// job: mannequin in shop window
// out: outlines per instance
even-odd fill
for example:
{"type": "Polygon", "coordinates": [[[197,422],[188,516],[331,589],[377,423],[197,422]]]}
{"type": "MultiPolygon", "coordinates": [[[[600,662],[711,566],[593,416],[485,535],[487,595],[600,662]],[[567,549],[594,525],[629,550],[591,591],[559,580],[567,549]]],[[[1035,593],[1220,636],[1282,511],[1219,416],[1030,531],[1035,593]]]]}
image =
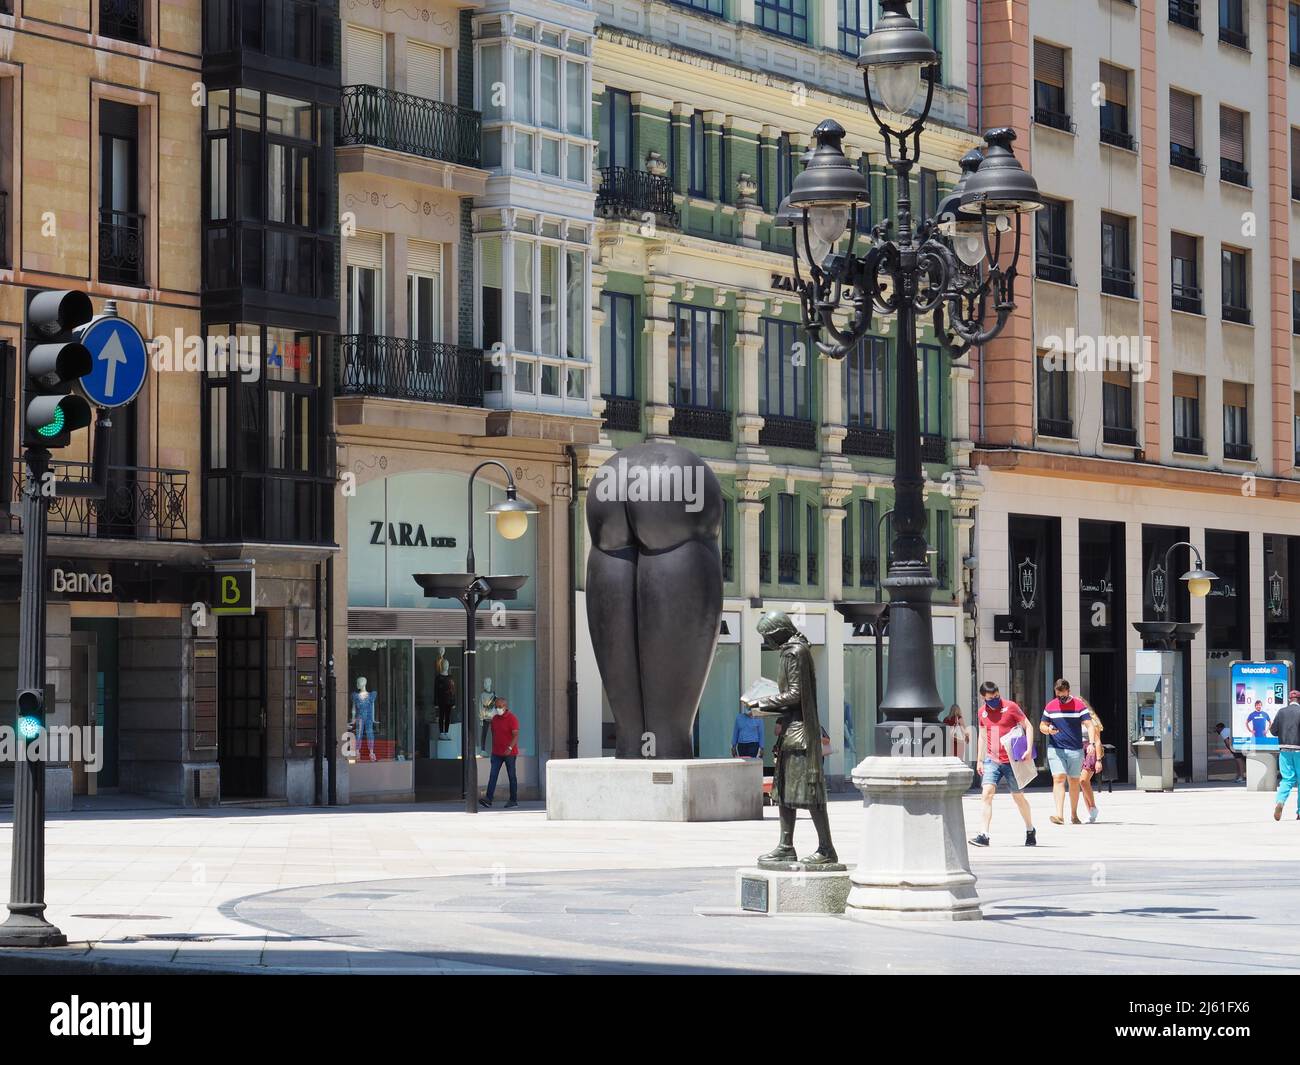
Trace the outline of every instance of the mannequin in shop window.
{"type": "Polygon", "coordinates": [[[500,711],[497,706],[498,700],[491,677],[486,677],[484,681],[480,697],[479,718],[481,726],[480,731],[480,750],[488,751],[491,721],[500,711]]]}
{"type": "Polygon", "coordinates": [[[376,761],[375,744],[375,727],[378,723],[375,713],[377,694],[367,689],[367,678],[359,675],[356,679],[356,689],[351,696],[352,718],[351,724],[357,743],[358,757],[361,757],[361,747],[364,739],[369,741],[369,761],[376,761]]]}
{"type": "Polygon", "coordinates": [[[443,656],[439,661],[438,669],[434,685],[434,698],[440,735],[445,738],[448,734],[452,716],[456,703],[456,685],[450,674],[450,661],[443,656]]]}

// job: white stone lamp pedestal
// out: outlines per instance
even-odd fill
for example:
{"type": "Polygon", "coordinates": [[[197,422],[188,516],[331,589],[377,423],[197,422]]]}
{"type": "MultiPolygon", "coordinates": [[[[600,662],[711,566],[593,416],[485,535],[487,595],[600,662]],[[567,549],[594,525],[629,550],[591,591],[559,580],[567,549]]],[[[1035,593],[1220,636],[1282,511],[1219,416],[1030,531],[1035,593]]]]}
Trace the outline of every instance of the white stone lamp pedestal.
{"type": "Polygon", "coordinates": [[[945,921],[982,919],[975,886],[976,878],[970,870],[961,798],[971,784],[972,770],[957,757],[867,757],[853,771],[852,780],[864,795],[864,829],[858,864],[850,871],[851,886],[846,905],[845,916],[866,921],[945,921]]]}

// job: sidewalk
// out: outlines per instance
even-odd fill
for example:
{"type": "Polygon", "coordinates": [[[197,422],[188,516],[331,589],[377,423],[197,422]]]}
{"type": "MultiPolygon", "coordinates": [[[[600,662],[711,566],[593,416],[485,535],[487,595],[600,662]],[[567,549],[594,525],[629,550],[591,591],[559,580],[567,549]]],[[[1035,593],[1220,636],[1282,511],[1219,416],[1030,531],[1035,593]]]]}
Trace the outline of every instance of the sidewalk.
{"type": "MultiPolygon", "coordinates": [[[[698,917],[695,909],[733,905],[733,871],[775,844],[775,809],[761,822],[691,824],[548,822],[540,804],[468,815],[453,805],[194,811],[152,809],[73,813],[52,819],[47,831],[47,913],[74,944],[42,958],[168,966],[223,966],[249,970],[552,971],[579,967],[758,967],[781,962],[834,968],[956,966],[976,965],[994,937],[1005,945],[1024,933],[1006,963],[1053,967],[1052,951],[1084,923],[1091,938],[1112,936],[1124,965],[1300,967],[1300,934],[1265,921],[1300,901],[1300,824],[1291,813],[1280,825],[1271,819],[1272,797],[1225,785],[1204,785],[1156,796],[1125,790],[1098,796],[1103,818],[1095,825],[1052,826],[1050,792],[1030,792],[1040,846],[1024,849],[1020,820],[1006,794],[996,800],[991,847],[970,852],[988,920],[958,927],[898,928],[819,918],[698,917]],[[794,959],[772,950],[791,920],[813,936],[794,959]],[[717,953],[724,944],[736,946],[736,957],[717,953]],[[809,945],[824,939],[831,953],[809,945]]],[[[842,860],[854,863],[861,843],[861,801],[832,802],[832,829],[842,860]]],[[[7,883],[11,831],[7,812],[0,824],[0,883],[7,883]]],[[[978,800],[973,792],[965,804],[967,836],[978,831],[978,800]]],[[[801,818],[795,845],[812,848],[811,826],[801,818]]],[[[0,968],[14,965],[14,952],[0,951],[0,968]]]]}

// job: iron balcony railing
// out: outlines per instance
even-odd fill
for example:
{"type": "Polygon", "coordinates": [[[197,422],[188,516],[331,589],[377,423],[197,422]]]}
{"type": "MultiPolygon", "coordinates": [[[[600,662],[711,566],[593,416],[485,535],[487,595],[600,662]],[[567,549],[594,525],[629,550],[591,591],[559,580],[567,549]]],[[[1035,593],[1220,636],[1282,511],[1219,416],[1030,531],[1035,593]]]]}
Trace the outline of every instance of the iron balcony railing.
{"type": "Polygon", "coordinates": [[[847,428],[847,435],[843,443],[842,448],[844,454],[863,457],[892,458],[894,454],[894,435],[892,430],[850,424],[847,428]]]}
{"type": "Polygon", "coordinates": [[[934,463],[944,463],[947,458],[947,443],[944,437],[939,434],[923,433],[921,439],[921,456],[923,462],[934,463]]]}
{"type": "Polygon", "coordinates": [[[1244,165],[1237,161],[1221,157],[1221,180],[1244,187],[1249,187],[1249,175],[1244,165]]]}
{"type": "Polygon", "coordinates": [[[450,404],[474,407],[483,405],[484,367],[482,351],[455,345],[368,334],[346,334],[338,337],[338,356],[336,360],[336,393],[340,395],[359,395],[450,404]]]}
{"type": "Polygon", "coordinates": [[[880,570],[880,563],[878,558],[874,556],[868,556],[861,560],[859,579],[859,586],[866,587],[873,587],[879,582],[880,570]]]}
{"type": "Polygon", "coordinates": [[[795,552],[778,552],[778,583],[798,583],[799,554],[795,552]]]}
{"type": "Polygon", "coordinates": [[[1042,249],[1038,249],[1035,258],[1036,277],[1050,282],[1068,285],[1072,284],[1072,258],[1069,254],[1042,249]]]}
{"type": "Polygon", "coordinates": [[[1243,324],[1247,325],[1251,324],[1251,314],[1249,308],[1237,305],[1231,305],[1225,302],[1222,307],[1222,316],[1223,320],[1239,324],[1243,324]]]}
{"type": "Polygon", "coordinates": [[[1123,267],[1103,265],[1101,273],[1101,286],[1104,293],[1111,295],[1131,298],[1135,297],[1135,276],[1133,270],[1123,267]]]}
{"type": "Polygon", "coordinates": [[[1132,134],[1125,130],[1110,128],[1102,126],[1100,130],[1100,140],[1105,144],[1128,150],[1134,150],[1134,138],[1132,134]]]}
{"type": "Polygon", "coordinates": [[[675,437],[728,441],[732,440],[732,415],[730,411],[719,409],[689,406],[676,406],[669,427],[669,435],[675,437]]]}
{"type": "Polygon", "coordinates": [[[1132,427],[1127,427],[1103,425],[1103,437],[1104,443],[1136,447],[1138,442],[1136,429],[1132,427]]]}
{"type": "Polygon", "coordinates": [[[1219,41],[1231,45],[1244,49],[1248,47],[1248,34],[1241,29],[1220,25],[1218,33],[1219,41]]]}
{"type": "Polygon", "coordinates": [[[481,116],[479,112],[439,101],[372,85],[352,85],[343,87],[337,141],[341,145],[368,145],[477,168],[481,159],[481,116]]]}
{"type": "Polygon", "coordinates": [[[1199,174],[1204,174],[1204,166],[1195,148],[1174,143],[1170,144],[1170,161],[1172,166],[1199,174]]]}
{"type": "Polygon", "coordinates": [[[630,432],[638,432],[640,428],[640,401],[634,398],[608,395],[602,395],[605,405],[603,426],[606,430],[630,432]]]}
{"type": "Polygon", "coordinates": [[[1175,435],[1173,439],[1173,447],[1175,452],[1194,455],[1204,455],[1205,451],[1203,438],[1175,435]]]}
{"type": "Polygon", "coordinates": [[[1199,17],[1199,0],[1170,0],[1169,7],[1169,22],[1195,30],[1199,30],[1200,26],[1199,17]]]}
{"type": "Polygon", "coordinates": [[[672,186],[667,176],[662,176],[624,166],[607,166],[599,169],[601,181],[595,204],[596,214],[606,218],[627,218],[640,219],[645,213],[653,213],[660,223],[675,228],[680,224],[679,214],[674,203],[672,186]]]}
{"type": "Polygon", "coordinates": [[[1203,314],[1202,290],[1198,286],[1182,285],[1175,283],[1172,287],[1171,297],[1172,309],[1195,314],[1203,314]]]}
{"type": "Polygon", "coordinates": [[[768,414],[765,416],[765,423],[759,434],[759,443],[763,446],[785,447],[812,450],[816,449],[816,426],[812,420],[768,414]]]}
{"type": "Polygon", "coordinates": [[[125,41],[140,43],[143,39],[142,4],[141,0],[100,0],[99,31],[101,35],[125,41]]]}
{"type": "MultiPolygon", "coordinates": [[[[107,480],[107,496],[103,499],[89,499],[58,493],[57,482],[83,482],[91,480],[92,471],[90,463],[55,460],[51,467],[56,480],[56,490],[49,498],[49,530],[50,534],[136,540],[187,541],[188,475],[185,470],[149,467],[109,466],[107,480]]],[[[15,460],[12,481],[10,530],[16,532],[22,527],[17,503],[22,499],[26,463],[22,460],[15,460]]]]}
{"type": "Polygon", "coordinates": [[[128,284],[141,284],[143,280],[144,215],[139,213],[101,208],[99,224],[99,271],[101,281],[128,284]]]}
{"type": "Polygon", "coordinates": [[[1034,113],[1034,120],[1036,124],[1046,126],[1066,132],[1074,132],[1074,125],[1070,115],[1045,108],[1037,107],[1034,113]]]}
{"type": "Polygon", "coordinates": [[[1073,437],[1072,420],[1066,419],[1038,417],[1038,434],[1058,438],[1069,439],[1073,437]]]}
{"type": "Polygon", "coordinates": [[[1235,442],[1225,441],[1224,448],[1224,454],[1225,458],[1237,460],[1249,461],[1253,459],[1253,446],[1248,442],[1241,443],[1235,442]]]}

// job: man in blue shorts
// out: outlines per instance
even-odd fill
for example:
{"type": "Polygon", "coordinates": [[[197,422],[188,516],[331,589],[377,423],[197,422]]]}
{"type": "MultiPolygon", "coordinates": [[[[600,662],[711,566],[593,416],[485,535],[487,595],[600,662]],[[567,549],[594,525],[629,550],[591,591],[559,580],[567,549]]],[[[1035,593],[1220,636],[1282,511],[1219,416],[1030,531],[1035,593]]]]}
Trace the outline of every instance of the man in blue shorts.
{"type": "Polygon", "coordinates": [[[1002,742],[1004,736],[1018,726],[1024,730],[1027,739],[1025,759],[1032,761],[1033,755],[1032,733],[1026,716],[1015,702],[1001,698],[997,685],[989,680],[980,685],[982,704],[979,714],[980,734],[978,750],[982,756],[976,767],[982,779],[983,831],[968,841],[974,846],[985,847],[989,846],[993,799],[1001,780],[1005,779],[1026,827],[1025,846],[1036,846],[1036,834],[1029,805],[1016,780],[1008,752],[1002,742]]]}
{"type": "Polygon", "coordinates": [[[1053,786],[1056,814],[1050,818],[1052,824],[1063,825],[1064,800],[1067,780],[1069,789],[1072,824],[1082,824],[1078,816],[1079,784],[1085,753],[1085,746],[1093,741],[1090,708],[1082,699],[1072,696],[1069,682],[1059,678],[1054,685],[1056,697],[1044,708],[1039,730],[1048,737],[1048,765],[1053,777],[1053,786]]]}

